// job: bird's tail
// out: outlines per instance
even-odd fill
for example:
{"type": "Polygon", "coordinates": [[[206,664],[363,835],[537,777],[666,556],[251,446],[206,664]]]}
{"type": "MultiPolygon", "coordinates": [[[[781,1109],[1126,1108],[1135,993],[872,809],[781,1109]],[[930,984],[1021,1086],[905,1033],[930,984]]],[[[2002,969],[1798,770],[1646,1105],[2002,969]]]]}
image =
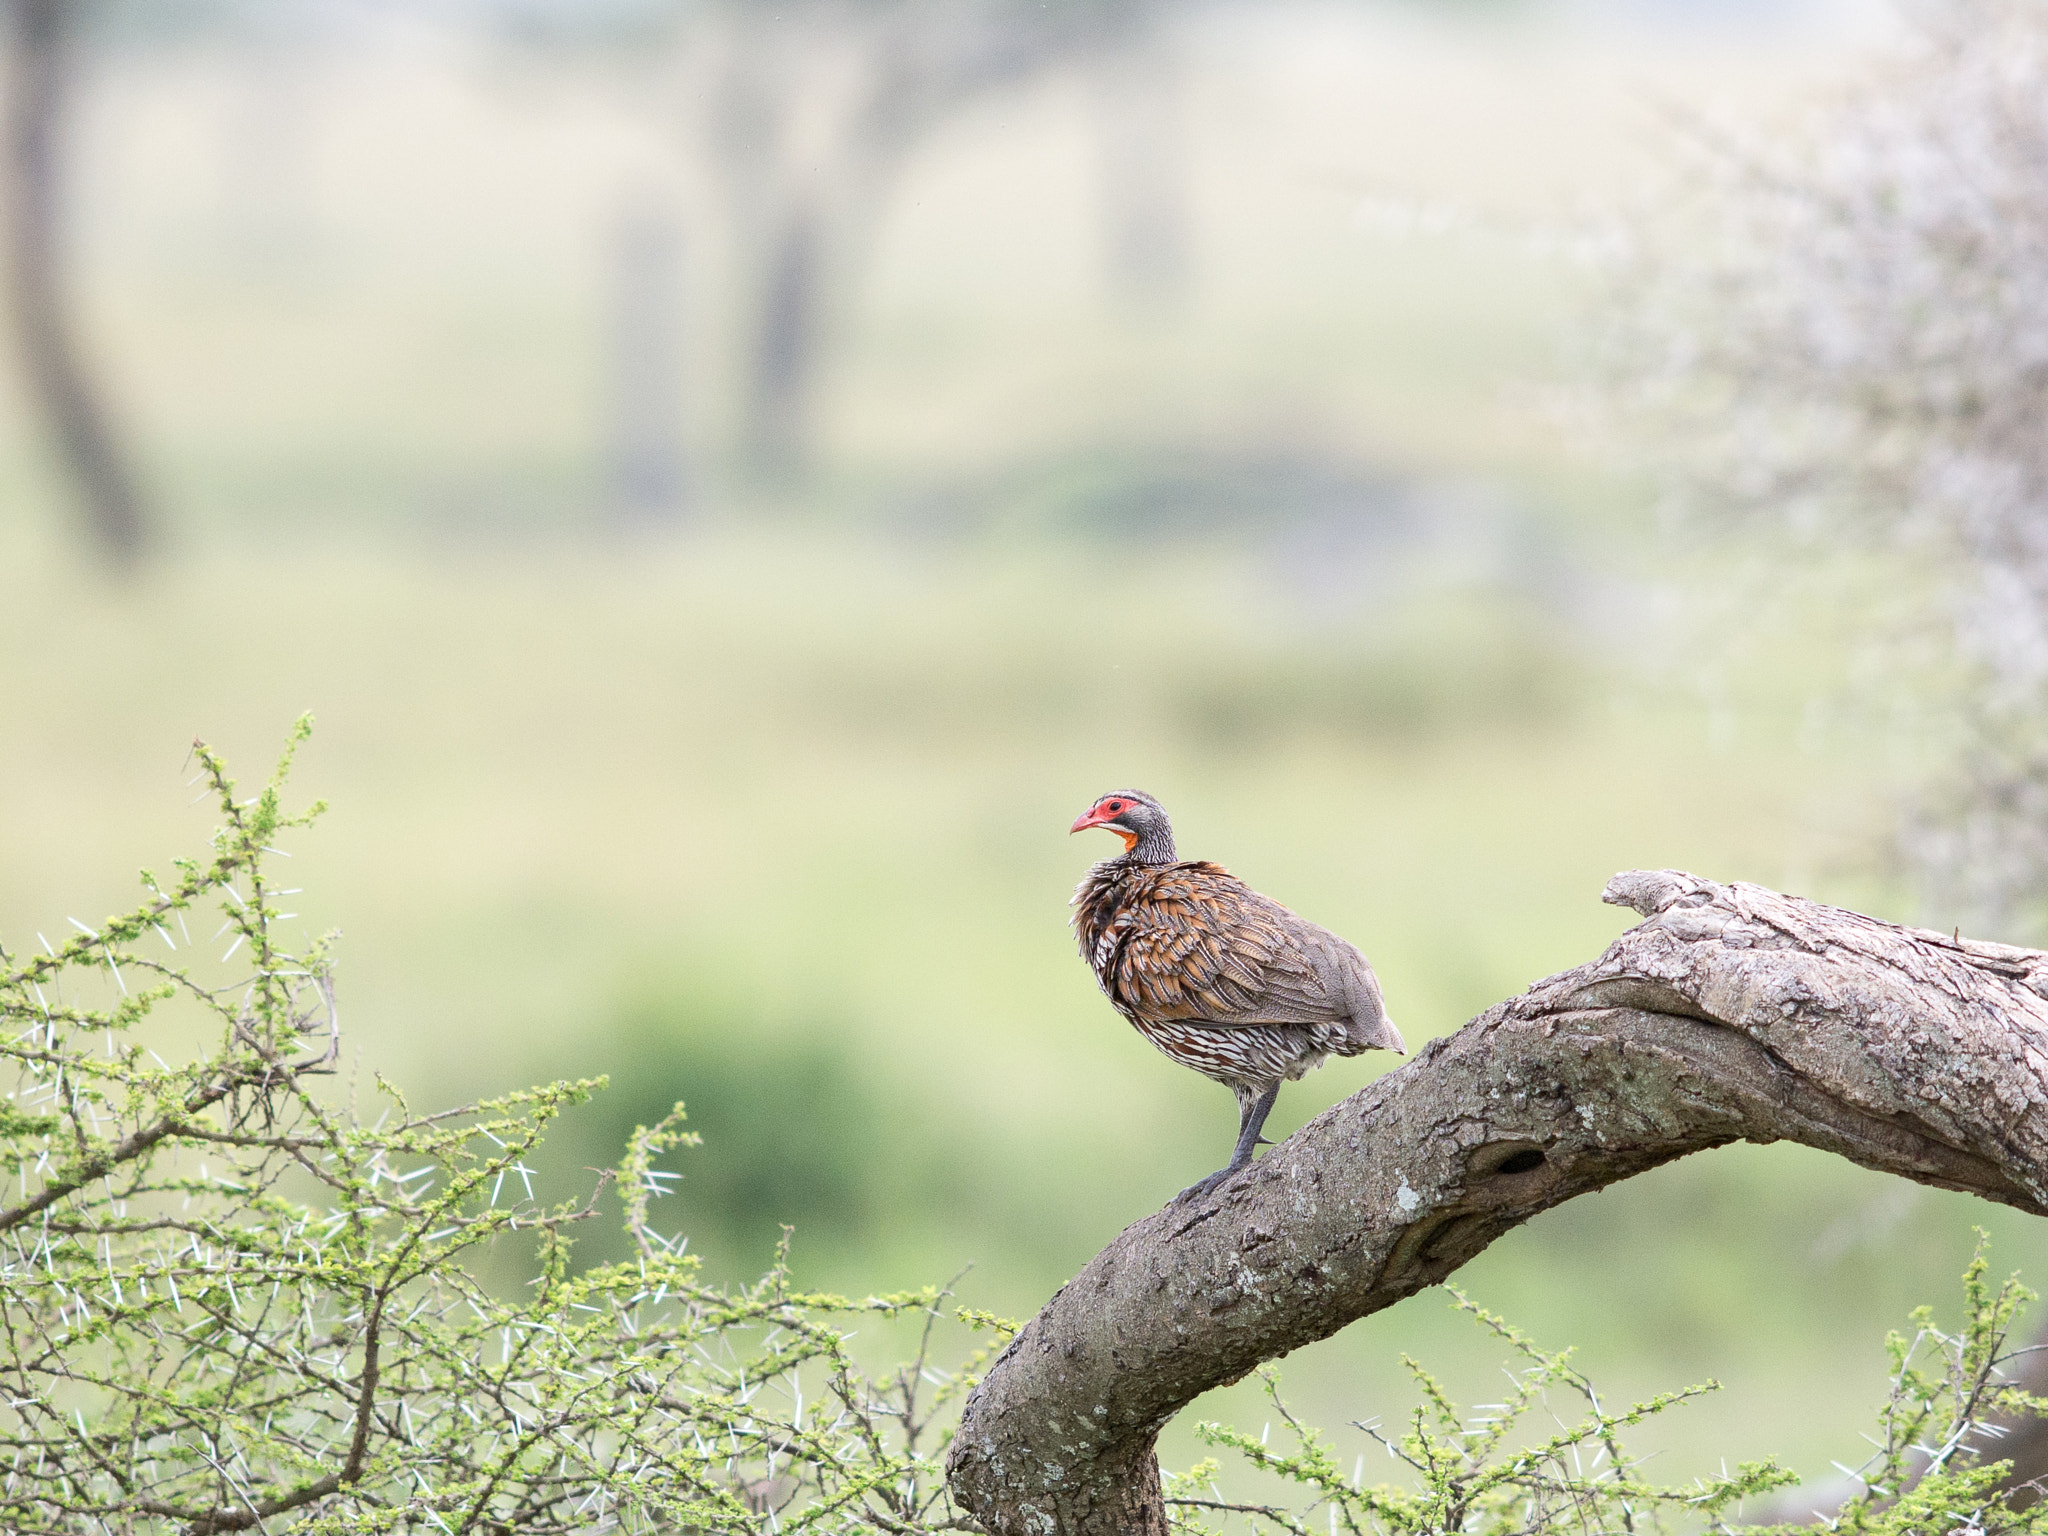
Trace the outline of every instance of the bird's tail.
{"type": "Polygon", "coordinates": [[[1370,1018],[1354,1018],[1350,1030],[1352,1040],[1360,1050],[1385,1049],[1406,1055],[1405,1042],[1399,1030],[1383,1011],[1370,1018]]]}

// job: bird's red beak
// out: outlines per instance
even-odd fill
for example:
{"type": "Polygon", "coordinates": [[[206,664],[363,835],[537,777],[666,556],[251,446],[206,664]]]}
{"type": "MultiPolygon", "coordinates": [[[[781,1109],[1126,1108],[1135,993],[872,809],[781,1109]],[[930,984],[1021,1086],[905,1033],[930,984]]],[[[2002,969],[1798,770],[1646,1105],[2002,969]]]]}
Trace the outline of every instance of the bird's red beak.
{"type": "Polygon", "coordinates": [[[1119,837],[1127,853],[1134,849],[1138,840],[1137,834],[1119,825],[1114,825],[1114,814],[1097,805],[1078,818],[1070,828],[1070,834],[1098,826],[1103,827],[1119,837]]]}
{"type": "Polygon", "coordinates": [[[1094,806],[1077,818],[1070,828],[1070,834],[1109,822],[1113,818],[1099,806],[1094,806]]]}

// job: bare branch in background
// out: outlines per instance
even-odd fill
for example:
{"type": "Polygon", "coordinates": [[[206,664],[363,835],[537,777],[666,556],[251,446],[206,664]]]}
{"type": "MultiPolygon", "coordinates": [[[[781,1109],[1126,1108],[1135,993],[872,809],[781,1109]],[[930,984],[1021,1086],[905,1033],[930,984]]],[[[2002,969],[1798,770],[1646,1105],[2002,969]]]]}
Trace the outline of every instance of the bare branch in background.
{"type": "Polygon", "coordinates": [[[1894,689],[1905,671],[1930,672],[1939,762],[1903,814],[1899,846],[1935,921],[2039,939],[2048,927],[2048,455],[2048,67],[2048,12],[2023,0],[1940,0],[1915,10],[1912,43],[1852,89],[1770,136],[1692,125],[1702,148],[1698,182],[1650,223],[1630,293],[1623,390],[1678,503],[1709,527],[1789,532],[1816,571],[1873,549],[1910,562],[1882,635],[1889,653],[1870,669],[1894,689]]]}
{"type": "Polygon", "coordinates": [[[1128,1229],[1052,1299],[989,1370],[967,1405],[947,1466],[956,1499],[991,1532],[1166,1532],[1154,1443],[1164,1424],[1197,1396],[1441,1280],[1541,1210],[1694,1152],[1736,1141],[1799,1141],[1879,1170],[2048,1214],[2048,955],[1910,929],[1762,889],[1665,871],[1619,875],[1604,897],[1647,917],[1599,958],[1502,1004],[1323,1115],[1206,1201],[1171,1206],[1128,1229]]]}
{"type": "Polygon", "coordinates": [[[110,424],[109,412],[84,359],[64,278],[61,219],[63,134],[75,0],[7,0],[11,71],[6,112],[10,299],[26,380],[77,496],[91,536],[110,563],[126,567],[137,561],[146,543],[145,519],[134,476],[110,424]]]}

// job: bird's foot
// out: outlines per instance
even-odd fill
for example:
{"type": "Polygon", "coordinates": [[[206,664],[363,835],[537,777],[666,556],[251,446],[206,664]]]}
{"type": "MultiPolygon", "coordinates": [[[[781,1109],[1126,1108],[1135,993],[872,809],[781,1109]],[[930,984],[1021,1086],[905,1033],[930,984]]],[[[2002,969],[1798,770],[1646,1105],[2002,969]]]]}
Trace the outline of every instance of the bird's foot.
{"type": "Polygon", "coordinates": [[[1233,1164],[1214,1173],[1181,1191],[1169,1204],[1177,1205],[1199,1200],[1216,1191],[1245,1165],[1233,1164]]]}

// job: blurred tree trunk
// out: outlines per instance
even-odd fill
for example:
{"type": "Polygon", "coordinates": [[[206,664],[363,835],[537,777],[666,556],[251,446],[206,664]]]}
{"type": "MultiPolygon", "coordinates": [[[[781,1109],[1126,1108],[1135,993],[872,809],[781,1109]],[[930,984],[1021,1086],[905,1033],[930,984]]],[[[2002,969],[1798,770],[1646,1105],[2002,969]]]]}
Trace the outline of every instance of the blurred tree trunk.
{"type": "Polygon", "coordinates": [[[611,499],[616,513],[629,524],[669,525],[682,518],[688,495],[683,435],[683,321],[679,306],[683,280],[682,239],[673,215],[657,204],[628,208],[615,229],[612,242],[612,320],[610,340],[609,473],[611,499]]]}
{"type": "Polygon", "coordinates": [[[1135,17],[1114,31],[1097,50],[1089,72],[1100,164],[1100,198],[1109,278],[1114,291],[1128,302],[1157,303],[1177,299],[1186,287],[1190,264],[1190,220],[1183,148],[1184,129],[1178,59],[1160,44],[1155,28],[1140,25],[1135,17]]]}
{"type": "Polygon", "coordinates": [[[786,6],[735,4],[706,25],[715,66],[702,94],[708,113],[705,141],[728,214],[738,279],[744,285],[738,442],[744,469],[759,479],[800,478],[810,458],[819,378],[870,238],[897,174],[913,150],[962,106],[1100,47],[1137,37],[1153,20],[1150,0],[1101,0],[1050,9],[1031,0],[908,0],[860,5],[794,0],[786,6]]]}
{"type": "Polygon", "coordinates": [[[808,201],[797,201],[762,253],[761,292],[751,343],[743,452],[755,474],[778,481],[800,475],[808,458],[821,337],[820,327],[828,277],[820,248],[821,211],[808,201]]]}
{"type": "Polygon", "coordinates": [[[107,412],[83,363],[62,277],[60,147],[67,80],[70,24],[80,0],[6,0],[11,63],[6,119],[10,296],[26,381],[76,492],[91,535],[105,557],[117,567],[133,566],[143,550],[146,531],[132,473],[114,439],[107,412]]]}
{"type": "Polygon", "coordinates": [[[906,46],[890,7],[850,8],[824,2],[786,15],[754,5],[735,6],[725,19],[707,137],[727,207],[741,297],[737,441],[742,471],[757,483],[784,484],[802,480],[812,457],[816,400],[830,334],[845,309],[865,238],[910,136],[895,129],[915,85],[901,76],[906,46]]]}

